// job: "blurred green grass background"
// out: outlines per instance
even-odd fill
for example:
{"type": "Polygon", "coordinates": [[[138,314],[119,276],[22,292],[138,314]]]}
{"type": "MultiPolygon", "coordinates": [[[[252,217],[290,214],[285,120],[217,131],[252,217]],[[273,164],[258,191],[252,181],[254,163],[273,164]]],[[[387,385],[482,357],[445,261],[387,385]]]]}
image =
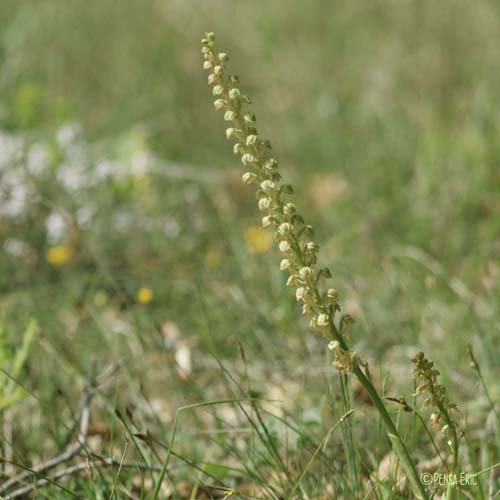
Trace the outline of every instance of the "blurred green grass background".
{"type": "Polygon", "coordinates": [[[53,418],[55,412],[65,417],[92,365],[119,361],[124,373],[117,397],[120,403],[144,407],[142,387],[158,402],[163,421],[169,422],[179,404],[218,397],[225,391],[212,354],[238,367],[238,342],[243,345],[258,388],[267,394],[290,383],[289,405],[295,413],[324,404],[324,345],[305,326],[277,268],[278,256],[260,232],[252,191],[239,185],[241,171],[224,138],[223,125],[214,112],[199,52],[199,40],[206,30],[216,32],[218,48],[230,54],[230,64],[253,101],[261,132],[271,140],[285,176],[297,189],[296,203],[317,230],[321,260],[332,269],[345,311],[356,317],[353,344],[377,366],[391,370],[390,387],[393,392],[411,388],[409,355],[420,348],[436,361],[456,400],[466,406],[476,381],[468,365],[466,343],[473,344],[495,397],[499,397],[498,366],[500,295],[500,118],[496,109],[500,94],[500,6],[488,1],[298,1],[250,2],[228,1],[1,1],[0,6],[0,240],[0,316],[6,349],[15,350],[30,319],[37,318],[40,331],[21,380],[40,400],[21,402],[19,412],[33,406],[32,421],[20,424],[17,448],[31,458],[62,445],[64,431],[53,418]]]}

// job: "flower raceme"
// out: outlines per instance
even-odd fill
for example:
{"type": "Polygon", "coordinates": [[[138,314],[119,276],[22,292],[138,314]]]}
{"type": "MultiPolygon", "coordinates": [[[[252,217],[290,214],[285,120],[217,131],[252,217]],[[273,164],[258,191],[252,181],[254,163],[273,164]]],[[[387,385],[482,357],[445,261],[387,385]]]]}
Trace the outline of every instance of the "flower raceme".
{"type": "MultiPolygon", "coordinates": [[[[257,196],[258,207],[262,214],[262,226],[273,230],[279,249],[283,256],[279,268],[290,275],[286,284],[295,288],[297,301],[301,304],[303,314],[310,317],[310,326],[320,331],[328,340],[332,339],[330,331],[336,313],[340,311],[337,292],[332,288],[322,290],[320,286],[322,280],[330,278],[331,274],[328,268],[316,269],[318,246],[312,239],[313,231],[311,226],[306,224],[293,203],[286,198],[294,192],[292,186],[282,182],[278,167],[278,163],[271,155],[271,143],[260,136],[256,127],[256,116],[245,108],[251,100],[238,89],[239,77],[227,73],[228,54],[214,52],[214,35],[208,32],[202,41],[203,67],[209,72],[208,83],[213,86],[214,104],[216,110],[224,110],[224,120],[231,123],[226,132],[226,137],[235,141],[233,152],[241,157],[242,164],[250,169],[242,175],[243,184],[254,184],[258,185],[257,196]]],[[[354,352],[346,357],[339,344],[330,344],[338,358],[354,360],[354,352]]],[[[350,368],[338,360],[337,367],[350,368]]]]}
{"type": "Polygon", "coordinates": [[[256,127],[256,117],[248,108],[249,98],[240,92],[238,77],[227,72],[228,55],[224,53],[216,54],[214,50],[214,33],[206,33],[202,41],[203,68],[209,72],[208,83],[212,86],[215,110],[224,111],[224,120],[230,124],[225,133],[227,138],[235,141],[233,152],[240,156],[242,164],[249,169],[242,176],[243,184],[257,184],[257,197],[258,207],[262,214],[262,227],[271,229],[282,256],[279,268],[289,275],[287,285],[295,288],[295,296],[302,308],[302,313],[310,318],[310,326],[319,331],[329,342],[328,346],[334,355],[334,367],[341,371],[353,373],[368,392],[383,421],[394,450],[403,464],[416,498],[423,499],[428,498],[409,453],[380,396],[371,381],[366,362],[349,349],[345,334],[347,328],[354,320],[348,315],[344,315],[337,321],[336,316],[340,311],[337,291],[323,286],[323,281],[332,277],[328,268],[317,268],[317,254],[319,247],[313,240],[313,231],[298,212],[294,204],[289,201],[289,195],[293,194],[292,186],[282,182],[277,161],[271,156],[271,143],[260,136],[256,127]]]}

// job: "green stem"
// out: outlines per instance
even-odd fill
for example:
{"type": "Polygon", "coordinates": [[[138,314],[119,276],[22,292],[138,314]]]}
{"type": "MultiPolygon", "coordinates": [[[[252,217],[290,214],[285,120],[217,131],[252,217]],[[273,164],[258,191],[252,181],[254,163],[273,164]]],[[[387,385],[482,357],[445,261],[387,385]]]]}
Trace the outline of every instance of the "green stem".
{"type": "MultiPolygon", "coordinates": [[[[459,475],[458,467],[459,463],[458,461],[458,457],[459,441],[457,433],[456,428],[446,408],[442,405],[438,405],[441,413],[444,417],[447,424],[452,433],[452,449],[453,453],[452,472],[455,478],[459,475]]],[[[446,498],[448,500],[454,500],[456,497],[456,493],[457,485],[455,481],[452,481],[448,484],[446,498]]]]}
{"type": "Polygon", "coordinates": [[[367,392],[376,407],[383,422],[386,428],[386,431],[391,442],[393,449],[402,463],[411,485],[413,491],[417,498],[422,499],[428,499],[428,496],[420,480],[418,473],[407,449],[402,440],[400,435],[395,426],[380,396],[374,387],[365,375],[357,363],[355,363],[353,371],[354,373],[367,392]]]}
{"type": "MultiPolygon", "coordinates": [[[[357,362],[355,362],[353,368],[353,373],[364,387],[378,411],[381,418],[384,424],[394,452],[396,453],[404,468],[413,492],[418,499],[427,500],[429,498],[420,480],[419,475],[408,451],[385,406],[380,396],[357,362]]],[[[335,339],[339,342],[342,349],[348,351],[348,347],[343,337],[338,331],[333,322],[331,322],[331,331],[335,339]]]]}
{"type": "Polygon", "coordinates": [[[153,493],[152,499],[157,500],[160,493],[162,483],[167,472],[171,456],[173,453],[173,447],[176,434],[180,414],[187,410],[222,404],[232,404],[244,401],[247,402],[255,401],[251,398],[245,398],[241,399],[233,399],[210,401],[185,405],[177,409],[174,419],[172,428],[166,457],[155,483],[155,489],[153,493]]]}

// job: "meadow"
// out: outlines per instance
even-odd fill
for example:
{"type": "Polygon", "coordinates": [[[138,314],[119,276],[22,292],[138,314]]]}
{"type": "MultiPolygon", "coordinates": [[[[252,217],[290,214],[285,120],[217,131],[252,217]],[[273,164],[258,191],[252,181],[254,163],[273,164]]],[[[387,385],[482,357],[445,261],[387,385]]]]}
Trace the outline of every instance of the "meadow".
{"type": "Polygon", "coordinates": [[[500,98],[500,5],[484,0],[275,1],[265,2],[168,0],[1,1],[0,8],[0,498],[124,498],[395,499],[416,497],[371,398],[353,374],[332,367],[332,354],[321,334],[310,329],[280,267],[280,254],[270,232],[262,228],[253,188],[240,182],[244,170],[228,141],[202,66],[200,38],[214,30],[218,49],[229,54],[228,67],[241,78],[241,90],[250,97],[260,133],[271,142],[284,180],[294,186],[293,203],[315,231],[319,265],[329,267],[342,312],[354,318],[348,334],[350,346],[368,362],[372,379],[418,470],[433,475],[424,489],[435,498],[497,499],[500,495],[500,118],[496,108],[500,98]],[[461,484],[451,492],[441,480],[450,471],[447,438],[417,395],[412,358],[421,351],[433,361],[450,400],[457,405],[456,419],[460,437],[459,473],[476,475],[473,484],[461,484]]]}

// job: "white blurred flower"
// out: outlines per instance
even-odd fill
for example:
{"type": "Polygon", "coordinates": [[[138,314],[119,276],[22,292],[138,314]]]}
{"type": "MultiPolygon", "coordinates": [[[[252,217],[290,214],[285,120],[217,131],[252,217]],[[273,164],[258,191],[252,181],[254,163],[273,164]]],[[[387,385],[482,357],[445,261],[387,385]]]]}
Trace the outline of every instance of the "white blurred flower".
{"type": "Polygon", "coordinates": [[[88,175],[83,166],[76,164],[64,163],[58,167],[56,178],[66,190],[72,192],[82,189],[88,186],[90,180],[88,175]]]}
{"type": "Polygon", "coordinates": [[[76,213],[76,217],[77,221],[80,226],[87,226],[91,221],[96,212],[96,207],[92,204],[82,206],[82,207],[78,209],[76,213]]]}
{"type": "Polygon", "coordinates": [[[129,227],[133,220],[133,216],[131,212],[123,210],[116,211],[113,215],[112,228],[115,230],[120,232],[125,230],[129,227]]]}
{"type": "Polygon", "coordinates": [[[26,211],[30,197],[30,193],[26,184],[25,178],[22,172],[12,170],[5,173],[0,179],[0,214],[12,218],[22,215],[26,211]]]}
{"type": "Polygon", "coordinates": [[[29,173],[37,177],[43,175],[47,170],[50,159],[50,155],[48,145],[41,143],[34,143],[30,148],[27,155],[26,162],[26,167],[29,173]]]}
{"type": "Polygon", "coordinates": [[[0,169],[11,166],[12,162],[14,161],[17,154],[22,148],[23,141],[20,136],[16,136],[0,131],[0,169]]]}
{"type": "Polygon", "coordinates": [[[105,159],[98,162],[94,167],[93,172],[95,180],[99,182],[109,177],[117,176],[120,170],[120,166],[117,162],[107,159],[105,159]]]}
{"type": "Polygon", "coordinates": [[[4,252],[12,256],[19,257],[27,254],[30,249],[28,244],[18,239],[12,238],[8,238],[5,242],[3,246],[4,252]]]}
{"type": "Polygon", "coordinates": [[[148,152],[141,152],[134,155],[131,160],[130,170],[133,175],[141,175],[151,171],[154,163],[154,158],[152,154],[148,152]]]}
{"type": "Polygon", "coordinates": [[[73,144],[74,144],[81,134],[82,130],[79,124],[71,122],[64,125],[59,128],[56,134],[56,138],[59,145],[63,148],[67,148],[73,144]]]}
{"type": "Polygon", "coordinates": [[[166,236],[170,238],[174,238],[178,236],[180,232],[180,225],[178,221],[172,218],[167,218],[164,223],[163,226],[163,231],[166,236]]]}
{"type": "Polygon", "coordinates": [[[65,219],[60,213],[56,212],[52,212],[46,219],[46,224],[47,238],[50,243],[56,243],[60,241],[65,233],[67,229],[67,225],[65,219]]]}

